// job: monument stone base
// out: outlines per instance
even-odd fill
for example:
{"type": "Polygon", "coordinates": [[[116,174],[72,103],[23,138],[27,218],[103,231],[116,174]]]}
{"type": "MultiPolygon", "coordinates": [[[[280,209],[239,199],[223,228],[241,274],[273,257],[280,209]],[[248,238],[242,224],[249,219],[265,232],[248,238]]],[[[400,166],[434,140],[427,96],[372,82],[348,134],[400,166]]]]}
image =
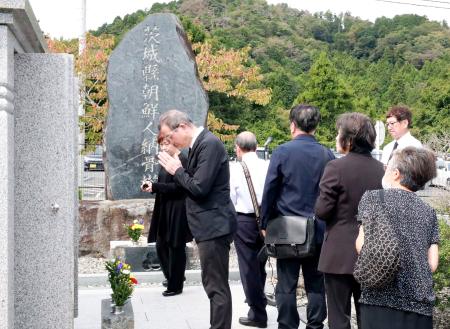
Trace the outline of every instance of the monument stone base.
{"type": "Polygon", "coordinates": [[[123,307],[123,313],[117,314],[112,313],[111,303],[111,299],[102,299],[101,310],[102,317],[101,324],[101,329],[134,329],[134,315],[131,301],[129,300],[123,307]]]}
{"type": "MultiPolygon", "coordinates": [[[[110,252],[111,258],[118,257],[131,266],[131,272],[140,272],[157,271],[161,269],[156,251],[156,244],[154,243],[138,245],[132,245],[130,241],[111,241],[111,248],[110,252]]],[[[189,270],[199,268],[198,252],[193,243],[186,243],[186,269],[189,270]]]]}

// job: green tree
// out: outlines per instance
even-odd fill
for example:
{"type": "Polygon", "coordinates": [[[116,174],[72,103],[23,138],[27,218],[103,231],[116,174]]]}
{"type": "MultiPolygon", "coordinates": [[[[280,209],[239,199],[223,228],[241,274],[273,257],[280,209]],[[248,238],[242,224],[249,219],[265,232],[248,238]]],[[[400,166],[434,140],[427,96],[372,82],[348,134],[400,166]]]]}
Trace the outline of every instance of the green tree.
{"type": "Polygon", "coordinates": [[[350,112],[354,110],[353,100],[353,96],[346,85],[338,75],[336,68],[327,56],[325,52],[322,52],[312,66],[309,72],[309,78],[305,85],[305,89],[298,96],[295,103],[306,103],[317,106],[320,110],[321,116],[321,121],[316,135],[319,141],[329,146],[334,145],[335,130],[334,128],[336,119],[339,114],[346,112],[350,112]]]}

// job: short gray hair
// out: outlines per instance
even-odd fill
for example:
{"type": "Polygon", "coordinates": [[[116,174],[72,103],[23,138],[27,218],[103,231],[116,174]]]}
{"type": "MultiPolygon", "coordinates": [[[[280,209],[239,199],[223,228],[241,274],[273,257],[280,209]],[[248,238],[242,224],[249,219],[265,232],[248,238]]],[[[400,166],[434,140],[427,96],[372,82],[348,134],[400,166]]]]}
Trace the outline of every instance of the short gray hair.
{"type": "Polygon", "coordinates": [[[257,145],[257,141],[256,137],[252,132],[248,131],[244,131],[237,135],[236,140],[235,138],[235,143],[239,148],[245,152],[247,152],[256,151],[257,145]]]}
{"type": "Polygon", "coordinates": [[[177,110],[173,109],[166,112],[161,115],[159,121],[159,129],[161,129],[161,126],[165,125],[171,129],[172,130],[176,129],[177,128],[183,123],[188,125],[191,126],[193,125],[192,121],[188,115],[184,112],[177,110]]]}
{"type": "Polygon", "coordinates": [[[436,159],[435,155],[432,151],[425,148],[407,147],[401,150],[396,150],[389,164],[390,169],[397,169],[401,175],[400,184],[405,187],[414,192],[424,188],[426,183],[437,176],[436,167],[436,159]]]}

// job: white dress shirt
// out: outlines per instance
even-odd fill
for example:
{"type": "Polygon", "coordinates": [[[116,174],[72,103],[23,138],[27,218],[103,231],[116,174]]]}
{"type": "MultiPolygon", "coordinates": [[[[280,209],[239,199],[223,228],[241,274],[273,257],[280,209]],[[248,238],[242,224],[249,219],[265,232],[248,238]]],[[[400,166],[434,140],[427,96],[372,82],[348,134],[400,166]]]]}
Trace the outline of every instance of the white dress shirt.
{"type": "Polygon", "coordinates": [[[394,140],[388,144],[383,148],[383,151],[381,161],[383,164],[387,165],[388,162],[391,154],[393,151],[394,146],[395,142],[399,143],[396,149],[399,150],[409,146],[413,146],[418,148],[422,148],[422,143],[418,140],[412,136],[410,132],[408,132],[398,140],[394,140]]]}
{"type": "MultiPolygon", "coordinates": [[[[254,213],[254,209],[244,172],[242,166],[239,162],[230,162],[230,196],[236,211],[236,212],[249,214],[254,213]]],[[[242,155],[242,161],[244,161],[248,168],[258,202],[259,206],[261,203],[265,180],[268,168],[269,162],[258,158],[255,152],[248,152],[242,155]]]]}
{"type": "Polygon", "coordinates": [[[201,127],[196,127],[196,129],[190,144],[190,145],[191,150],[196,140],[200,134],[204,129],[204,127],[200,126],[201,127]]]}

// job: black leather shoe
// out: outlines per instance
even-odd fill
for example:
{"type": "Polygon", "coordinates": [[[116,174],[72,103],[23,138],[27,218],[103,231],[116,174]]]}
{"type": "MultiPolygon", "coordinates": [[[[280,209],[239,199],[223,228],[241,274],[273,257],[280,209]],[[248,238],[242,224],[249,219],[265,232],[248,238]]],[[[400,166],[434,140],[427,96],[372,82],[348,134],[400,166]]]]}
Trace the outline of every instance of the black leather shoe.
{"type": "Polygon", "coordinates": [[[267,321],[265,322],[263,322],[252,320],[247,317],[240,317],[239,320],[240,325],[249,326],[260,328],[267,328],[267,321]]]}
{"type": "Polygon", "coordinates": [[[163,296],[168,297],[177,295],[181,294],[183,290],[181,289],[182,290],[172,291],[166,290],[163,292],[162,293],[163,296]]]}

